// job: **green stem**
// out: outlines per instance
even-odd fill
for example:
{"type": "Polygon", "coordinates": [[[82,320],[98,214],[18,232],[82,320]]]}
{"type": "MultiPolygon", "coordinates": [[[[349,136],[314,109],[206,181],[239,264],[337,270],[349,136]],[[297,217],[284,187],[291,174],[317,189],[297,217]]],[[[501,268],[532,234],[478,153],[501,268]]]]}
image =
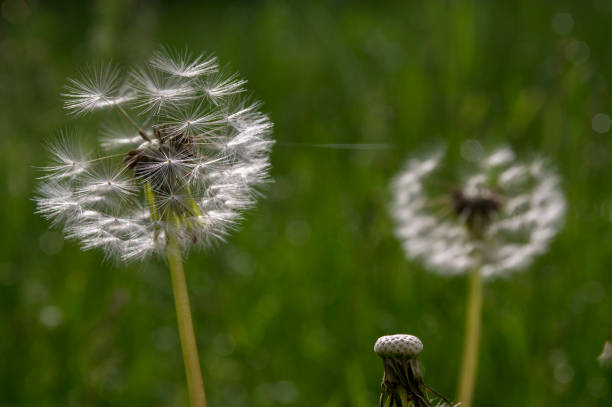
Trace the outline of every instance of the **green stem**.
{"type": "Polygon", "coordinates": [[[398,392],[400,397],[401,407],[408,407],[409,405],[408,394],[406,390],[402,387],[401,386],[398,388],[398,392]]]}
{"type": "Polygon", "coordinates": [[[482,305],[483,299],[482,277],[479,269],[475,269],[471,271],[469,278],[469,290],[468,305],[465,329],[464,344],[462,362],[460,373],[460,382],[458,390],[458,401],[462,403],[461,407],[471,407],[473,397],[477,368],[480,337],[482,305]]]}
{"type": "Polygon", "coordinates": [[[206,407],[206,401],[197,348],[190,309],[187,287],[183,268],[181,252],[175,236],[170,235],[168,243],[167,252],[177,316],[180,339],[185,367],[190,403],[191,407],[206,407]]]}

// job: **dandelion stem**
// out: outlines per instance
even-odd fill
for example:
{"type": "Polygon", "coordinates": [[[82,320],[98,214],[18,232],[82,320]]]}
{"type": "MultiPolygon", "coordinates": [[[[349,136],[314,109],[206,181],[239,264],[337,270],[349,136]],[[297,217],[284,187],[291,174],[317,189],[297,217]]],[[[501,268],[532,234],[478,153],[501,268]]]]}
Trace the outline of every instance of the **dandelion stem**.
{"type": "Polygon", "coordinates": [[[183,268],[181,252],[175,236],[170,235],[167,250],[170,271],[174,296],[181,344],[186,373],[188,389],[191,407],[206,407],[206,401],[197,348],[190,309],[187,287],[183,268]]]}
{"type": "Polygon", "coordinates": [[[482,305],[483,298],[482,281],[480,270],[477,268],[471,271],[469,278],[469,288],[468,305],[464,338],[464,346],[459,380],[460,382],[458,389],[458,401],[462,403],[461,407],[471,407],[476,376],[478,359],[480,337],[482,305]]]}
{"type": "Polygon", "coordinates": [[[400,407],[408,407],[409,405],[408,394],[406,390],[403,387],[399,386],[398,391],[400,398],[400,407]]]}

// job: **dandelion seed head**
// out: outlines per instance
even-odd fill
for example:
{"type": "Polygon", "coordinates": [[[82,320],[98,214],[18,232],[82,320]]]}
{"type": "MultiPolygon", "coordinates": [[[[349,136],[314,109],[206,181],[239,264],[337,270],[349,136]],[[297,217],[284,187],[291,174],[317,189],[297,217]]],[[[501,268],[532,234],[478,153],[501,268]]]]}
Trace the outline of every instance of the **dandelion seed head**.
{"type": "Polygon", "coordinates": [[[494,276],[526,268],[536,256],[545,252],[561,225],[565,212],[565,198],[560,186],[560,179],[544,159],[537,157],[529,161],[518,161],[514,152],[509,147],[502,147],[464,164],[470,169],[455,187],[439,186],[445,182],[437,177],[437,173],[442,171],[444,151],[439,150],[422,157],[410,159],[393,181],[391,210],[396,226],[395,231],[407,256],[422,261],[427,267],[444,274],[460,274],[479,266],[484,276],[494,276]]]}
{"type": "Polygon", "coordinates": [[[124,261],[141,260],[155,254],[164,255],[168,238],[173,235],[184,249],[206,247],[224,240],[238,227],[244,212],[255,204],[260,194],[258,187],[269,181],[272,122],[259,110],[261,105],[241,96],[246,81],[238,79],[237,75],[219,72],[216,58],[212,56],[195,56],[186,51],[176,52],[163,49],[154,54],[147,65],[124,74],[109,64],[87,71],[80,80],[71,80],[64,95],[66,108],[77,115],[106,107],[109,123],[102,131],[99,144],[106,153],[100,154],[81,146],[76,135],[63,134],[49,145],[51,160],[36,190],[37,212],[57,226],[62,227],[67,238],[80,241],[83,249],[102,249],[107,257],[124,261]]]}

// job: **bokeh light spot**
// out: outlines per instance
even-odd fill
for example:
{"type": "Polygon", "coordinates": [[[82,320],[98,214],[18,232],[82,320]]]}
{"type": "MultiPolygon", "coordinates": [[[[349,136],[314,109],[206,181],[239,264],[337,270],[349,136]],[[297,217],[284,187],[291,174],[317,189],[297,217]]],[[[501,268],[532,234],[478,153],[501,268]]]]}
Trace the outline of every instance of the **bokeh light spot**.
{"type": "Polygon", "coordinates": [[[39,247],[42,252],[48,255],[52,255],[56,254],[60,252],[63,246],[63,237],[59,233],[52,231],[47,231],[40,236],[39,241],[39,247]]]}
{"type": "Polygon", "coordinates": [[[288,223],[286,227],[285,234],[286,238],[292,245],[297,246],[302,246],[308,242],[310,235],[310,228],[307,222],[302,220],[295,220],[288,223]]]}
{"type": "Polygon", "coordinates": [[[594,115],[591,121],[592,129],[596,132],[602,134],[608,132],[612,124],[612,121],[609,115],[603,113],[599,113],[594,115]]]}
{"type": "Polygon", "coordinates": [[[63,320],[63,314],[61,310],[57,307],[52,305],[47,306],[43,307],[39,314],[39,319],[42,324],[49,328],[53,328],[61,324],[63,320]]]}
{"type": "Polygon", "coordinates": [[[462,143],[460,148],[461,154],[464,159],[471,162],[477,162],[483,158],[484,152],[483,148],[480,142],[474,139],[469,139],[462,143]]]}
{"type": "Polygon", "coordinates": [[[559,12],[553,16],[552,21],[552,27],[553,31],[560,35],[565,35],[569,34],[572,30],[574,25],[574,20],[571,14],[566,12],[559,12]]]}

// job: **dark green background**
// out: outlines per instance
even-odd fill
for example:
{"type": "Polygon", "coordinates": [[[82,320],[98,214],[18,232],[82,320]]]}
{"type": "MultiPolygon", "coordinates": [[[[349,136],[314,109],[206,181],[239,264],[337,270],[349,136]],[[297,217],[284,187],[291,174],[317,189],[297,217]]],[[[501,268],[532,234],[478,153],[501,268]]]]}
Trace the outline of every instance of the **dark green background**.
{"type": "Polygon", "coordinates": [[[249,85],[274,122],[277,144],[272,155],[274,183],[227,244],[203,253],[190,253],[186,267],[205,382],[210,406],[374,406],[383,369],[371,347],[381,334],[404,332],[418,335],[426,344],[421,359],[426,382],[450,396],[455,392],[462,339],[466,282],[464,277],[445,278],[429,272],[405,258],[395,238],[387,210],[389,181],[407,157],[433,144],[449,143],[453,152],[469,137],[490,144],[506,141],[523,153],[540,152],[551,158],[559,170],[568,199],[567,223],[549,251],[524,272],[486,282],[481,355],[475,400],[476,406],[612,406],[612,370],[599,367],[596,360],[612,323],[612,181],[611,133],[598,134],[590,123],[596,113],[610,113],[609,81],[612,76],[612,1],[509,1],[329,2],[143,2],[132,1],[62,2],[2,0],[0,14],[0,406],[186,406],[187,397],[169,277],[163,260],[125,266],[104,262],[101,252],[81,252],[75,242],[65,242],[34,212],[32,198],[37,166],[47,161],[42,142],[66,126],[85,130],[82,135],[93,141],[98,122],[92,118],[73,120],[63,111],[60,96],[66,78],[86,64],[108,59],[127,65],[143,62],[159,44],[213,52],[249,79],[249,85]],[[383,151],[347,151],[298,146],[290,143],[390,143],[394,147],[383,151]]]}

